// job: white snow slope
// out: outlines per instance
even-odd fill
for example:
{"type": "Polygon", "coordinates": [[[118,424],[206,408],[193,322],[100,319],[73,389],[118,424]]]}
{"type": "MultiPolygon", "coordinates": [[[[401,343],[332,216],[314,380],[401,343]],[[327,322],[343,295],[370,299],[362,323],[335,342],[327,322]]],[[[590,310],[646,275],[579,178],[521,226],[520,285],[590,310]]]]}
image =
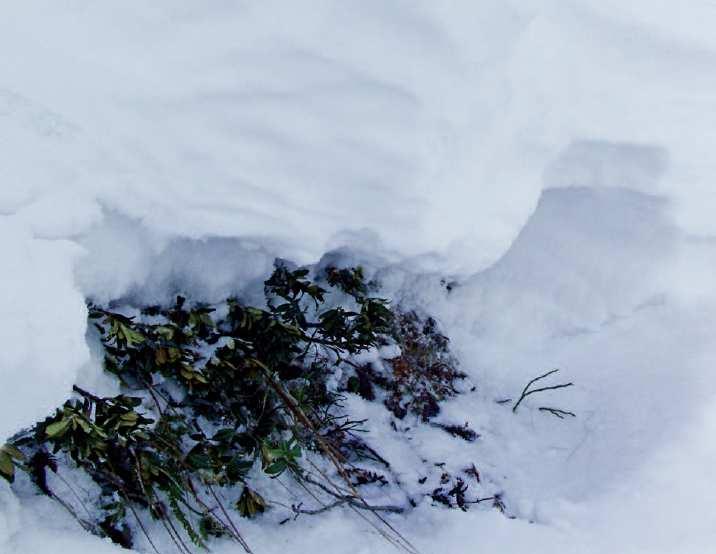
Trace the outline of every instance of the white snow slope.
{"type": "MultiPolygon", "coordinates": [[[[309,1],[173,0],[106,2],[83,0],[0,2],[0,344],[0,440],[43,417],[66,398],[73,382],[103,382],[85,341],[86,297],[108,300],[129,294],[155,300],[179,287],[211,300],[263,277],[277,255],[308,264],[338,246],[375,269],[394,296],[437,313],[465,369],[480,388],[447,407],[453,417],[472,421],[483,435],[473,454],[510,495],[517,521],[489,512],[460,513],[424,508],[396,523],[424,552],[709,553],[716,549],[716,377],[711,367],[716,353],[710,334],[716,322],[716,295],[712,284],[716,261],[716,38],[716,4],[703,0],[679,3],[656,0],[309,1]],[[558,421],[528,405],[515,415],[492,401],[518,392],[528,379],[555,366],[578,386],[553,399],[579,414],[575,421],[558,421]],[[456,276],[461,284],[448,296],[437,283],[442,275],[456,276]]],[[[84,533],[43,498],[21,503],[0,481],[0,554],[121,552],[84,533]]],[[[301,533],[246,522],[247,536],[258,552],[380,552],[390,548],[356,522],[337,513],[304,522],[301,533]]]]}

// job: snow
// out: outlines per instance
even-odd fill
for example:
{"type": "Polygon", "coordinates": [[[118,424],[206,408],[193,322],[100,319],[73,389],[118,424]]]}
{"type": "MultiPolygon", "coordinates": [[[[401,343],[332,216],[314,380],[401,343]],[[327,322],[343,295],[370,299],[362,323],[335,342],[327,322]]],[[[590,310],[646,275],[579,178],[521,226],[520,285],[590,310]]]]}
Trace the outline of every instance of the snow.
{"type": "MultiPolygon", "coordinates": [[[[0,248],[4,262],[0,292],[0,437],[42,418],[65,399],[75,380],[109,388],[87,346],[85,299],[163,299],[180,289],[214,301],[237,289],[255,291],[276,256],[311,264],[332,248],[371,267],[394,296],[437,314],[478,391],[450,404],[449,415],[472,422],[483,436],[472,452],[506,490],[519,520],[479,511],[466,514],[422,509],[397,525],[426,551],[709,553],[714,540],[714,406],[713,350],[715,242],[716,46],[716,6],[701,0],[680,7],[662,0],[423,2],[245,2],[131,1],[116,5],[78,0],[32,0],[6,4],[0,24],[0,72],[0,248]],[[576,387],[544,399],[577,413],[576,420],[560,421],[536,410],[540,403],[530,401],[515,415],[493,400],[518,394],[525,381],[554,367],[576,387]],[[438,282],[445,276],[459,283],[448,296],[438,282]]],[[[120,551],[79,531],[57,507],[40,498],[18,502],[2,482],[0,486],[0,553],[120,551]]],[[[383,551],[382,541],[339,513],[305,522],[300,533],[245,524],[257,552],[310,551],[330,545],[332,552],[383,551]]]]}
{"type": "Polygon", "coordinates": [[[2,324],[3,346],[0,350],[0,367],[2,371],[2,387],[0,394],[0,404],[3,408],[0,426],[0,434],[4,437],[27,425],[31,418],[41,418],[43,413],[56,407],[60,398],[71,388],[77,368],[87,360],[84,338],[86,319],[82,295],[73,281],[73,267],[81,248],[67,240],[50,240],[34,237],[10,218],[0,220],[4,262],[0,308],[0,320],[2,324]]]}

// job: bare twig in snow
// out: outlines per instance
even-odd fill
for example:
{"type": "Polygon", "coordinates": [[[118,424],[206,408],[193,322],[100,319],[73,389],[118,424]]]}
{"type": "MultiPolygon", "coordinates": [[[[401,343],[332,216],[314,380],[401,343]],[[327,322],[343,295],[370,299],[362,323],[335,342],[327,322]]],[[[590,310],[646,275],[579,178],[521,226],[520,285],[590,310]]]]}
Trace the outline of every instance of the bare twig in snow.
{"type": "Polygon", "coordinates": [[[566,416],[576,417],[576,415],[572,412],[564,410],[548,407],[540,407],[539,410],[550,413],[563,420],[566,416]]]}
{"type": "Polygon", "coordinates": [[[530,387],[535,383],[555,373],[559,372],[559,369],[554,369],[529,381],[523,390],[520,397],[513,407],[512,411],[516,412],[518,407],[527,396],[540,392],[565,388],[573,386],[572,382],[556,385],[538,388],[530,390],[530,387]]]}

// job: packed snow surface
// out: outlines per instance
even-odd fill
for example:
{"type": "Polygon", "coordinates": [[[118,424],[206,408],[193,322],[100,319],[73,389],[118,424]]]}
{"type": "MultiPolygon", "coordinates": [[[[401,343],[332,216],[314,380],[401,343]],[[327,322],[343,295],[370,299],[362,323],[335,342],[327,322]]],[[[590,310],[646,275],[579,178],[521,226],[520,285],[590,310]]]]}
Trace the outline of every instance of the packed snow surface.
{"type": "MultiPolygon", "coordinates": [[[[466,514],[423,508],[396,524],[423,552],[710,553],[716,543],[716,378],[714,372],[716,210],[716,3],[700,0],[680,4],[658,0],[389,2],[379,1],[243,2],[30,0],[4,3],[0,20],[0,247],[4,261],[0,291],[0,440],[29,425],[63,402],[76,381],[109,387],[87,345],[85,298],[160,300],[181,289],[211,301],[263,279],[277,256],[308,264],[334,248],[373,269],[394,297],[435,312],[478,390],[446,407],[455,419],[470,420],[482,433],[473,455],[505,485],[518,519],[477,511],[466,514]],[[514,416],[493,400],[518,394],[525,382],[555,366],[577,386],[553,399],[578,414],[576,420],[559,421],[528,407],[514,416]],[[442,277],[458,282],[449,296],[439,284],[442,277]]],[[[0,553],[121,551],[89,535],[44,498],[20,503],[3,481],[0,485],[0,553]]],[[[300,533],[245,523],[255,552],[375,552],[391,548],[356,522],[336,513],[304,522],[300,533]]]]}

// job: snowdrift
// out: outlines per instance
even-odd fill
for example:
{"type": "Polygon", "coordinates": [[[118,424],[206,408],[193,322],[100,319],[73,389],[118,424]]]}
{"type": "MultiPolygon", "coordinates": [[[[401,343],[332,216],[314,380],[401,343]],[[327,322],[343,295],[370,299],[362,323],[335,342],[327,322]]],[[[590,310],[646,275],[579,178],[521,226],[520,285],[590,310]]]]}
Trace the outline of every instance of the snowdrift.
{"type": "MultiPolygon", "coordinates": [[[[503,476],[523,521],[501,520],[499,515],[420,512],[405,524],[425,551],[465,552],[480,548],[540,552],[707,552],[713,538],[713,443],[715,379],[711,378],[709,332],[716,314],[710,277],[716,264],[712,146],[716,143],[715,7],[699,0],[680,9],[667,2],[462,2],[448,3],[380,2],[159,2],[112,5],[76,1],[31,1],[5,6],[0,27],[0,163],[0,242],[5,261],[0,294],[0,435],[5,438],[64,401],[74,381],[101,382],[101,369],[85,343],[85,299],[163,298],[180,288],[210,300],[261,281],[277,255],[305,264],[338,247],[382,272],[382,280],[397,295],[439,314],[479,392],[452,405],[455,416],[469,413],[486,439],[474,453],[503,476]],[[579,387],[566,401],[580,416],[568,425],[534,413],[508,418],[491,401],[550,367],[561,367],[579,387]],[[461,283],[448,298],[438,285],[443,276],[461,283]],[[674,517],[669,514],[685,505],[690,512],[674,517]]],[[[0,482],[0,552],[116,550],[80,532],[42,499],[22,507],[0,482]]],[[[300,544],[280,531],[256,542],[256,551],[312,550],[321,545],[356,553],[355,535],[367,553],[384,547],[359,527],[330,516],[311,523],[300,544]]]]}

